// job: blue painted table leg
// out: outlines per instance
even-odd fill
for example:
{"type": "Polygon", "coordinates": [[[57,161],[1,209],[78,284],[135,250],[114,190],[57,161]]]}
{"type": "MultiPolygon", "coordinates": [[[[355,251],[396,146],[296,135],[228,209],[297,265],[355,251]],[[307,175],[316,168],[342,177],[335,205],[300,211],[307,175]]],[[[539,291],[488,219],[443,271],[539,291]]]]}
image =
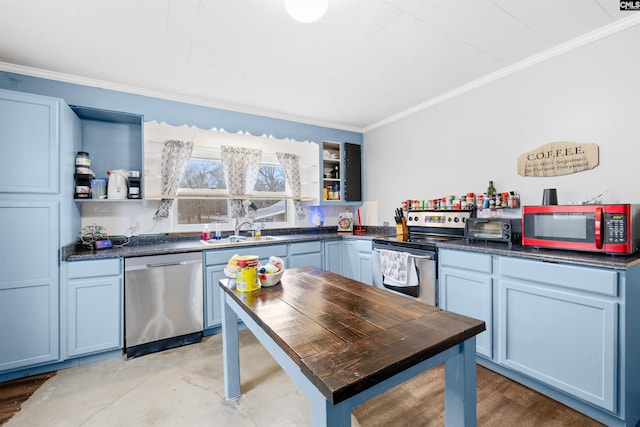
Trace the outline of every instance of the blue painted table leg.
{"type": "Polygon", "coordinates": [[[351,407],[344,402],[342,402],[336,405],[332,405],[321,393],[317,392],[310,396],[312,411],[312,427],[351,427],[351,407]]]}
{"type": "Polygon", "coordinates": [[[222,295],[222,333],[223,355],[224,379],[224,390],[226,399],[229,400],[237,398],[241,396],[240,383],[239,345],[238,336],[238,318],[235,312],[229,306],[226,302],[228,297],[221,289],[217,289],[222,295]]]}
{"type": "Polygon", "coordinates": [[[445,365],[445,426],[476,427],[476,339],[473,337],[459,344],[460,352],[456,355],[446,360],[445,365]]]}

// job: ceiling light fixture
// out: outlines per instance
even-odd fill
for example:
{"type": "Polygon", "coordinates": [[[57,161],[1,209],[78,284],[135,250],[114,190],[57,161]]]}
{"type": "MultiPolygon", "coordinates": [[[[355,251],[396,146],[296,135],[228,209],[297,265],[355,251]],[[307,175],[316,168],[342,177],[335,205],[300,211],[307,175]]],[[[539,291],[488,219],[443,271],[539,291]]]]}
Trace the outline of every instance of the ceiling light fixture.
{"type": "Polygon", "coordinates": [[[328,6],[328,0],[284,0],[285,8],[290,16],[296,20],[305,23],[310,23],[318,20],[326,13],[328,6]]]}

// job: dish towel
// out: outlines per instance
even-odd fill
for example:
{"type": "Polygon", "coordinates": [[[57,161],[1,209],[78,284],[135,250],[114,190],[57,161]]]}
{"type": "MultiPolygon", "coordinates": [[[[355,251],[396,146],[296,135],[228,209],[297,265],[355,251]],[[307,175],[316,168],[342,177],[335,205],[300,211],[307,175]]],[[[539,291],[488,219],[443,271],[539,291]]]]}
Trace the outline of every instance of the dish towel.
{"type": "Polygon", "coordinates": [[[415,266],[415,262],[410,253],[394,251],[380,250],[380,257],[381,269],[384,277],[382,283],[394,286],[414,286],[418,285],[418,278],[415,266]]]}

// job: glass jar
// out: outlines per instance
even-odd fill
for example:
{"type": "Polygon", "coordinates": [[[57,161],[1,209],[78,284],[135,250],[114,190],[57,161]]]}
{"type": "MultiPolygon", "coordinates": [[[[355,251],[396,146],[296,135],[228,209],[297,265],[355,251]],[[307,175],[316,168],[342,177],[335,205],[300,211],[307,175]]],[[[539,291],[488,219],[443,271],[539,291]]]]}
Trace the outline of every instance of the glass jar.
{"type": "Polygon", "coordinates": [[[75,165],[77,166],[90,167],[91,160],[90,159],[89,153],[81,151],[76,153],[75,165]]]}

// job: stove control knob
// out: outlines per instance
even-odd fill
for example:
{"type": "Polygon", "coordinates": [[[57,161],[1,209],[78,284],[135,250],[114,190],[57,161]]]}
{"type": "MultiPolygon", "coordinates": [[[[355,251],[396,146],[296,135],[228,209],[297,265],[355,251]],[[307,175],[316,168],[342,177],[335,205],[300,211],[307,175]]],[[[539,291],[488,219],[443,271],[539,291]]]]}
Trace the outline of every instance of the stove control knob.
{"type": "Polygon", "coordinates": [[[459,222],[459,218],[457,217],[456,217],[454,218],[454,222],[457,222],[455,223],[459,222]]]}

